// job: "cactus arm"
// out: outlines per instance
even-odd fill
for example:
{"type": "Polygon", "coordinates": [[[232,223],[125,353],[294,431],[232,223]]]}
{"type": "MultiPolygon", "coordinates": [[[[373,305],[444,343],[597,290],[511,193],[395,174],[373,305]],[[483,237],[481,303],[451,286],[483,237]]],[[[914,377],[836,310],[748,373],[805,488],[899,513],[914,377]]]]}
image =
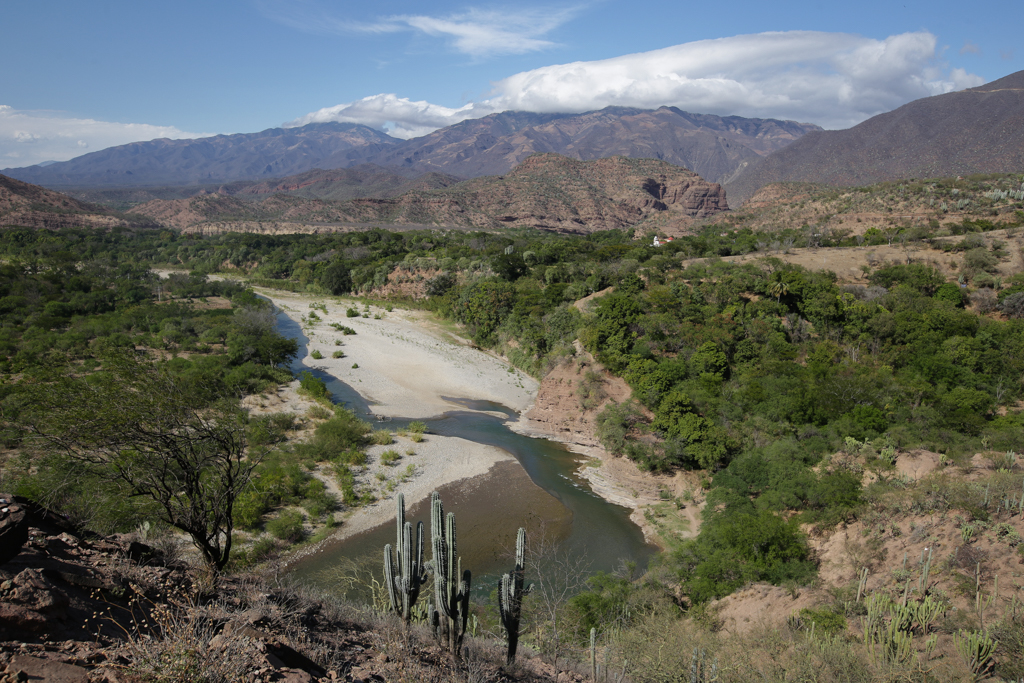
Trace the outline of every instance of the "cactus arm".
{"type": "Polygon", "coordinates": [[[386,544],[384,551],[384,576],[392,609],[398,612],[398,597],[396,593],[393,558],[391,544],[386,544]]]}
{"type": "Polygon", "coordinates": [[[512,664],[515,660],[517,648],[523,596],[529,593],[533,586],[524,590],[525,548],[525,529],[519,528],[517,537],[515,566],[507,574],[503,574],[499,582],[498,601],[500,619],[507,636],[507,663],[512,664]]]}

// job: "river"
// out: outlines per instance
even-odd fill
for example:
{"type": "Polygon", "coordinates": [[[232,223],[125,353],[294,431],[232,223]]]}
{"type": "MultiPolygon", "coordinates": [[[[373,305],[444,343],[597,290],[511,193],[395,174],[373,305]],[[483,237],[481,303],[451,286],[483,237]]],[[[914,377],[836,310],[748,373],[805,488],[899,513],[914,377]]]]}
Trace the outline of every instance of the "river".
{"type": "MultiPolygon", "coordinates": [[[[439,417],[424,420],[430,433],[457,437],[501,448],[514,456],[518,463],[499,464],[486,476],[454,483],[440,489],[446,511],[456,512],[459,547],[464,566],[473,569],[475,592],[489,593],[498,574],[509,569],[508,550],[519,526],[526,526],[531,543],[542,537],[557,549],[558,555],[580,561],[592,571],[615,571],[627,560],[643,568],[656,549],[645,542],[642,531],[629,520],[630,509],[607,502],[591,490],[588,482],[577,475],[580,457],[556,442],[523,436],[509,429],[508,423],[517,419],[516,413],[500,404],[445,398],[463,409],[450,411],[439,417]]],[[[369,556],[381,561],[384,544],[394,543],[395,530],[393,522],[337,542],[326,542],[322,549],[289,565],[292,577],[329,590],[336,584],[337,568],[342,560],[369,556]]],[[[307,339],[298,323],[279,312],[278,332],[299,342],[299,353],[291,368],[294,373],[308,371],[325,382],[336,403],[342,403],[368,421],[373,421],[372,408],[356,391],[333,376],[305,365],[307,339]]],[[[414,522],[421,520],[429,527],[428,500],[407,509],[407,518],[414,522]]],[[[396,417],[385,425],[394,430],[410,422],[396,417]]]]}

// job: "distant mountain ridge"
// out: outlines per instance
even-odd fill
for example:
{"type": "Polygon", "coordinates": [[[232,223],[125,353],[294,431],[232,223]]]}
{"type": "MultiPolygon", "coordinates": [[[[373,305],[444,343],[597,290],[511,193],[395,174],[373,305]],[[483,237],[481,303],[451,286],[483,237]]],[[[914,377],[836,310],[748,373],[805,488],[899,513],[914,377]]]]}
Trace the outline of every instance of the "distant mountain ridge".
{"type": "Polygon", "coordinates": [[[526,227],[578,233],[637,226],[650,218],[683,223],[728,209],[721,185],[710,183],[690,171],[659,160],[618,157],[581,161],[550,153],[532,155],[506,175],[481,177],[440,189],[410,191],[393,198],[363,198],[340,202],[273,194],[256,203],[228,195],[206,194],[185,199],[155,200],[137,207],[136,211],[170,228],[210,234],[231,231],[264,233],[346,229],[360,225],[418,225],[444,227],[499,229],[505,227],[526,227]]]}
{"type": "Polygon", "coordinates": [[[287,177],[316,169],[335,170],[369,163],[407,173],[435,172],[467,178],[504,174],[533,153],[551,152],[581,160],[619,156],[660,159],[689,169],[714,182],[731,177],[741,166],[785,146],[809,132],[820,130],[819,126],[788,121],[692,114],[671,107],[649,110],[613,107],[581,114],[539,114],[524,112],[506,112],[468,120],[410,140],[401,140],[359,124],[317,123],[295,128],[276,128],[250,134],[223,135],[192,140],[153,140],[114,147],[53,164],[3,170],[5,174],[31,183],[60,188],[130,187],[208,184],[287,177]]]}
{"type": "Polygon", "coordinates": [[[916,100],[897,109],[871,118],[847,130],[812,132],[786,147],[750,164],[725,186],[735,207],[772,182],[813,182],[841,186],[865,185],[888,180],[1024,171],[1024,70],[979,87],[916,100]]]}
{"type": "Polygon", "coordinates": [[[615,156],[658,159],[693,171],[711,182],[718,182],[733,174],[742,162],[753,160],[785,146],[809,132],[821,130],[818,126],[787,121],[691,114],[670,106],[649,110],[609,107],[602,110],[580,114],[535,114],[523,112],[506,112],[464,121],[385,150],[371,161],[382,166],[439,171],[469,178],[506,173],[534,153],[554,153],[584,161],[615,156]]]}
{"type": "Polygon", "coordinates": [[[205,138],[172,140],[166,138],[117,146],[84,155],[68,161],[39,166],[3,170],[5,174],[27,182],[53,187],[119,187],[202,184],[287,176],[304,172],[317,167],[336,168],[358,164],[360,158],[401,141],[366,126],[341,123],[316,123],[298,128],[276,128],[250,134],[219,135],[205,138]]]}

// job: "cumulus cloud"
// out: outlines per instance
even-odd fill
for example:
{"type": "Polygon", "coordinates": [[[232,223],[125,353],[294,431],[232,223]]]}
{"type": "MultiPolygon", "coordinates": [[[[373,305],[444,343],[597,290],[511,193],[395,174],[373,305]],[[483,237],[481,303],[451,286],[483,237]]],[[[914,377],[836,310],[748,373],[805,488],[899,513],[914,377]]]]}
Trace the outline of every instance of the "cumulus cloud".
{"type": "Polygon", "coordinates": [[[313,112],[288,125],[334,120],[378,126],[384,121],[395,122],[394,136],[411,137],[463,120],[505,110],[572,113],[600,109],[611,105],[650,108],[671,105],[691,112],[787,119],[816,123],[827,128],[845,128],[915,99],[984,84],[984,79],[960,69],[945,69],[938,61],[935,36],[927,32],[904,33],[879,40],[856,35],[792,30],[692,42],[652,51],[595,61],[553,65],[516,74],[493,83],[491,92],[483,99],[458,108],[448,108],[426,102],[412,102],[393,94],[383,94],[313,112]]]}
{"type": "Polygon", "coordinates": [[[193,138],[205,135],[185,132],[174,127],[145,124],[129,124],[65,117],[52,112],[27,111],[17,110],[7,105],[0,105],[0,167],[24,167],[47,161],[64,161],[83,154],[88,148],[101,149],[131,142],[164,138],[193,138]]]}
{"type": "Polygon", "coordinates": [[[328,9],[321,7],[315,2],[292,0],[265,0],[258,5],[266,16],[292,28],[316,34],[382,34],[402,32],[420,33],[443,40],[455,51],[477,58],[526,53],[547,49],[556,44],[543,37],[575,16],[581,10],[578,6],[556,7],[520,7],[512,9],[490,10],[471,8],[466,11],[442,16],[407,14],[385,16],[366,22],[338,18],[328,9]]]}

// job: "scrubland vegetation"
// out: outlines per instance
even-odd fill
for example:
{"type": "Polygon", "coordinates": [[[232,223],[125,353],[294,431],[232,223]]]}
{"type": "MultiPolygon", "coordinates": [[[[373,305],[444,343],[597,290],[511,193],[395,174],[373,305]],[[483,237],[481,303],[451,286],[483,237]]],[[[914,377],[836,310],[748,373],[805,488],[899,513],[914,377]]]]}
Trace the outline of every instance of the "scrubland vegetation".
{"type": "MultiPolygon", "coordinates": [[[[950,226],[908,225],[851,236],[791,227],[770,234],[721,224],[656,249],[615,230],[578,237],[525,231],[482,233],[368,231],[333,235],[223,235],[207,238],[169,233],[5,232],[0,255],[0,336],[5,457],[3,483],[99,531],[125,530],[161,516],[159,497],[124,498],[105,472],[65,449],[39,454],[23,425],[45,436],[59,410],[40,413],[24,400],[23,387],[58,381],[84,390],[102,388],[121,357],[145,354],[159,364],[159,376],[197,397],[244,441],[252,477],[235,494],[228,528],[254,533],[227,569],[259,562],[281,544],[302,541],[311,519],[330,526],[334,509],[373,500],[352,474],[365,463],[364,445],[391,443],[392,437],[323,402],[309,416],[240,414],[225,406],[290,378],[279,366],[295,353],[295,343],[277,336],[266,308],[243,285],[206,281],[205,272],[230,271],[261,285],[331,296],[356,292],[421,306],[460,324],[478,346],[494,349],[537,378],[575,355],[574,340],[632,389],[631,399],[602,408],[597,433],[607,450],[656,475],[697,470],[704,507],[699,534],[675,543],[643,574],[595,575],[551,550],[531,563],[539,589],[524,600],[522,642],[555,660],[570,653],[585,660],[593,633],[602,678],[637,680],[973,680],[990,674],[1012,681],[1024,676],[1024,628],[1018,575],[1005,575],[998,589],[985,565],[1021,555],[1024,472],[1015,454],[1024,452],[1024,274],[1003,267],[1019,247],[1020,190],[986,200],[1005,209],[998,224],[977,216],[950,226]],[[759,252],[759,243],[783,239],[800,246],[842,249],[873,240],[912,240],[963,260],[957,279],[920,260],[877,263],[854,285],[825,270],[808,270],[769,255],[737,265],[716,257],[759,252]],[[785,627],[720,633],[719,600],[760,581],[794,593],[821,588],[818,603],[794,613],[785,627]],[[822,589],[820,556],[808,536],[826,537],[837,529],[856,530],[860,551],[849,551],[852,570],[871,567],[871,590],[856,579],[822,589]],[[940,555],[890,571],[878,548],[927,526],[922,543],[950,523],[960,539],[940,555]],[[924,477],[910,477],[898,467],[914,450],[938,454],[940,465],[924,477]],[[152,265],[191,269],[160,284],[145,269],[152,265]],[[303,444],[284,439],[304,419],[313,431],[303,444]],[[336,501],[315,472],[330,471],[342,494],[336,501]],[[979,239],[996,227],[1010,230],[1003,240],[979,239]]],[[[583,376],[577,393],[585,410],[603,405],[599,378],[583,376]]],[[[500,632],[494,607],[479,604],[473,611],[478,634],[500,632]]],[[[320,402],[329,399],[322,383],[307,374],[301,391],[320,402]]],[[[403,463],[398,449],[383,456],[397,471],[403,463]]]]}

